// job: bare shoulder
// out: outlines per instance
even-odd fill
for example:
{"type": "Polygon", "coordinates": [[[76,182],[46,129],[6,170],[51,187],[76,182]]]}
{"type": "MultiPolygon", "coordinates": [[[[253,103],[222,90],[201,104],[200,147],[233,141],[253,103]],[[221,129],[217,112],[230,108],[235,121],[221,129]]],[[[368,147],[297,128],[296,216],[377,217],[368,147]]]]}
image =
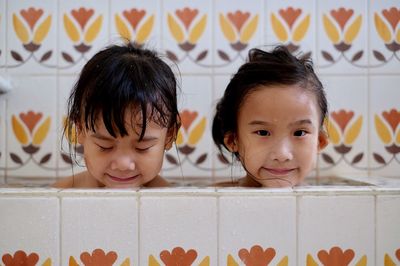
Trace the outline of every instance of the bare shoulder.
{"type": "Polygon", "coordinates": [[[166,180],[160,176],[158,176],[143,186],[147,187],[151,188],[151,187],[155,188],[156,187],[169,187],[170,185],[170,183],[166,180]]]}
{"type": "Polygon", "coordinates": [[[88,173],[89,172],[85,171],[80,173],[73,176],[66,177],[59,180],[53,184],[52,183],[52,187],[57,188],[91,188],[98,187],[97,182],[93,182],[92,178],[88,178],[88,173]]]}

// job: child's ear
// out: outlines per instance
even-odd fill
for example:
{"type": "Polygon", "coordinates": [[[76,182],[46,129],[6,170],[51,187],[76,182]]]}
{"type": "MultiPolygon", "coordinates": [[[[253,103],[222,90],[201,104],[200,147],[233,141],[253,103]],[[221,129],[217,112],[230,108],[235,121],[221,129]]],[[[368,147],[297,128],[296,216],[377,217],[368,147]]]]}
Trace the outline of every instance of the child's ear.
{"type": "Polygon", "coordinates": [[[166,142],[164,148],[166,150],[172,149],[171,148],[173,144],[176,139],[177,135],[177,130],[173,129],[169,129],[171,130],[168,130],[166,138],[166,142]]]}
{"type": "Polygon", "coordinates": [[[236,142],[236,137],[234,133],[228,132],[227,132],[224,137],[224,143],[226,147],[227,147],[230,152],[234,153],[238,151],[238,148],[236,142]]]}
{"type": "Polygon", "coordinates": [[[86,135],[84,130],[81,129],[83,128],[76,126],[76,132],[77,138],[77,142],[82,145],[85,139],[86,135]]]}
{"type": "Polygon", "coordinates": [[[327,134],[324,130],[320,130],[318,138],[318,151],[320,151],[324,149],[328,144],[329,143],[329,139],[327,134]]]}

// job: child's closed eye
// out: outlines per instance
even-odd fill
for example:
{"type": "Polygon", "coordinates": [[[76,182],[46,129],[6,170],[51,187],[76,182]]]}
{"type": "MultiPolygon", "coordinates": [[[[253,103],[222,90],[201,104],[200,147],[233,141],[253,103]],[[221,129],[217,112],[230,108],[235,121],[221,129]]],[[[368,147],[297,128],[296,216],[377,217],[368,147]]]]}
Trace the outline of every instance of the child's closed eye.
{"type": "Polygon", "coordinates": [[[97,145],[100,149],[102,151],[109,151],[113,149],[113,146],[106,146],[98,145],[97,143],[97,145]]]}
{"type": "Polygon", "coordinates": [[[136,147],[136,150],[139,152],[144,152],[148,151],[152,146],[153,148],[153,145],[146,147],[136,147]]]}

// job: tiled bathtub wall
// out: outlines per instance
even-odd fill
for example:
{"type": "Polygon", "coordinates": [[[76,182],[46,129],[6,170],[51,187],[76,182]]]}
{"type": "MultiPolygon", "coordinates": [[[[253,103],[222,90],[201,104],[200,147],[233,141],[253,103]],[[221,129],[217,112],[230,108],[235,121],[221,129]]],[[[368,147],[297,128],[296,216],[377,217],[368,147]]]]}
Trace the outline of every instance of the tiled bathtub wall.
{"type": "MultiPolygon", "coordinates": [[[[315,63],[315,67],[326,88],[330,105],[330,130],[331,144],[320,156],[317,174],[322,175],[378,175],[399,177],[400,167],[400,107],[400,60],[399,56],[400,4],[398,0],[373,1],[363,0],[342,0],[328,1],[306,0],[208,0],[196,1],[174,0],[0,0],[0,75],[14,83],[14,90],[0,96],[0,182],[15,183],[24,178],[26,182],[50,182],[36,177],[51,179],[71,174],[71,163],[61,150],[61,129],[65,115],[65,101],[83,64],[97,51],[108,44],[116,42],[120,35],[158,50],[177,63],[180,72],[182,93],[179,103],[183,124],[181,131],[183,140],[166,155],[163,175],[169,177],[183,176],[199,177],[208,180],[231,176],[231,167],[219,157],[212,143],[210,129],[215,103],[222,93],[231,76],[243,62],[249,48],[281,43],[285,44],[296,53],[310,54],[315,63]]],[[[233,170],[233,175],[241,174],[233,170]]]]}
{"type": "Polygon", "coordinates": [[[381,265],[388,266],[400,264],[400,186],[393,188],[363,187],[307,187],[283,190],[245,190],[229,189],[217,190],[210,188],[196,189],[184,188],[158,190],[122,191],[63,191],[39,189],[0,189],[0,208],[1,212],[0,235],[0,266],[15,265],[81,265],[90,266],[108,265],[191,266],[224,265],[228,266],[285,265],[329,265],[344,266],[381,265]]]}

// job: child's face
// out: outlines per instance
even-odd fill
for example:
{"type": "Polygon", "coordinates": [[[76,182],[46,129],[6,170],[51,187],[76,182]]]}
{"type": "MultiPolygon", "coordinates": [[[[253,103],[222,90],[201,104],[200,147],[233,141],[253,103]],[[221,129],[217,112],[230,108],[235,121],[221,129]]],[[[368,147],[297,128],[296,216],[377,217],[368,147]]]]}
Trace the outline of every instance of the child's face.
{"type": "Polygon", "coordinates": [[[131,118],[132,114],[128,113],[125,117],[126,128],[128,132],[128,136],[114,138],[108,132],[102,119],[98,119],[96,126],[96,134],[92,131],[86,131],[79,134],[78,140],[84,147],[84,156],[87,169],[91,177],[95,178],[99,183],[109,188],[128,188],[139,187],[149,182],[158,176],[162,166],[163,158],[165,149],[170,147],[170,143],[166,143],[170,139],[167,135],[167,129],[159,126],[154,122],[148,122],[144,137],[140,142],[138,141],[141,130],[140,124],[141,120],[135,118],[132,122],[137,122],[132,130],[131,118]]]}
{"type": "Polygon", "coordinates": [[[235,142],[231,142],[232,151],[237,151],[248,172],[247,177],[253,179],[265,187],[285,187],[300,184],[304,178],[315,166],[318,151],[327,145],[327,136],[320,130],[320,114],[316,98],[312,93],[296,85],[281,87],[261,87],[246,96],[244,103],[241,107],[238,116],[238,130],[235,142]]]}

